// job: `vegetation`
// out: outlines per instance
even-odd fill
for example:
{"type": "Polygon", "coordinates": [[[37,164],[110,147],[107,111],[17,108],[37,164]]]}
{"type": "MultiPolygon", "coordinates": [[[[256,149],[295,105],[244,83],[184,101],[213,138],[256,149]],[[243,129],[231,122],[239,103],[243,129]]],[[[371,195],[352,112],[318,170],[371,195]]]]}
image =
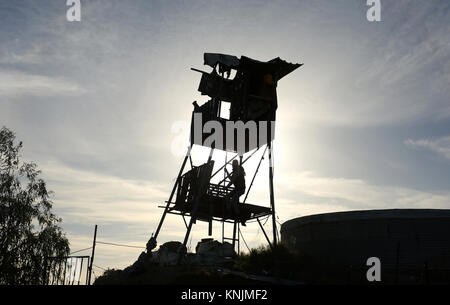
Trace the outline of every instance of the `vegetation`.
{"type": "Polygon", "coordinates": [[[316,261],[313,257],[301,256],[291,251],[283,244],[281,242],[272,248],[268,246],[261,246],[255,249],[251,249],[250,253],[239,255],[234,262],[234,269],[251,274],[267,276],[299,282],[310,283],[316,283],[321,282],[325,279],[319,277],[324,274],[324,272],[320,272],[322,264],[316,261]]]}
{"type": "Polygon", "coordinates": [[[274,274],[279,268],[280,264],[292,261],[293,256],[287,249],[287,248],[281,245],[278,245],[272,249],[268,246],[261,246],[257,248],[251,249],[249,253],[239,255],[236,259],[234,264],[234,268],[238,270],[255,274],[261,274],[265,275],[274,274]]]}
{"type": "Polygon", "coordinates": [[[15,144],[15,134],[4,126],[0,131],[0,284],[43,284],[46,277],[46,257],[69,255],[69,242],[58,225],[61,220],[52,213],[52,203],[50,199],[50,194],[43,179],[39,178],[40,173],[35,163],[20,161],[20,151],[22,147],[22,142],[15,144]]]}
{"type": "Polygon", "coordinates": [[[141,284],[181,284],[185,283],[196,284],[235,284],[239,283],[244,284],[264,284],[277,283],[278,279],[287,280],[293,283],[316,283],[321,281],[322,279],[317,278],[317,266],[311,258],[298,256],[282,244],[279,244],[272,248],[262,246],[252,250],[247,254],[242,254],[236,257],[233,261],[224,263],[224,265],[211,265],[185,264],[174,266],[161,266],[148,260],[143,260],[139,259],[132,265],[122,270],[109,269],[95,281],[95,285],[114,284],[126,285],[141,284]],[[229,273],[228,271],[222,272],[222,269],[236,271],[229,273]],[[252,277],[245,276],[242,272],[248,275],[257,275],[252,277]]]}
{"type": "Polygon", "coordinates": [[[229,274],[225,275],[217,271],[217,268],[212,266],[192,266],[180,265],[168,266],[148,265],[139,270],[135,270],[131,271],[129,266],[123,270],[108,269],[100,276],[95,280],[94,285],[182,285],[210,285],[249,284],[262,283],[253,280],[229,274]]]}

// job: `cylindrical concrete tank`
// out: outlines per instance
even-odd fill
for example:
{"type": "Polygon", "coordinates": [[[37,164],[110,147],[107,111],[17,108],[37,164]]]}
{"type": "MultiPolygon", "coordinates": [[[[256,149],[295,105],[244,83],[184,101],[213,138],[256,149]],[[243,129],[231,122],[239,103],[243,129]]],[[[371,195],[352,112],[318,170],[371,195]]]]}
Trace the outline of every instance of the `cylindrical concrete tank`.
{"type": "Polygon", "coordinates": [[[339,267],[343,272],[341,280],[345,281],[352,277],[358,277],[360,282],[365,279],[365,273],[370,267],[366,265],[367,259],[371,257],[378,257],[381,262],[381,269],[385,279],[391,282],[421,282],[433,280],[440,282],[449,280],[450,260],[450,210],[426,209],[394,209],[390,210],[372,210],[330,213],[307,216],[289,220],[281,225],[281,240],[301,257],[310,257],[323,266],[324,270],[330,266],[339,267]]]}

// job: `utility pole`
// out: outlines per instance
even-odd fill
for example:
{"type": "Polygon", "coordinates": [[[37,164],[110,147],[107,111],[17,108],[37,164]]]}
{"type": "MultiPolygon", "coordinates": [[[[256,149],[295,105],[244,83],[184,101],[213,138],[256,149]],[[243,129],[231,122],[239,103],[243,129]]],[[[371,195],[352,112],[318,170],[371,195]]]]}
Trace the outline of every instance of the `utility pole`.
{"type": "Polygon", "coordinates": [[[97,225],[95,225],[94,237],[93,241],[92,252],[90,263],[89,270],[88,285],[91,285],[91,279],[93,263],[94,259],[95,249],[96,241],[97,229],[97,225]]]}

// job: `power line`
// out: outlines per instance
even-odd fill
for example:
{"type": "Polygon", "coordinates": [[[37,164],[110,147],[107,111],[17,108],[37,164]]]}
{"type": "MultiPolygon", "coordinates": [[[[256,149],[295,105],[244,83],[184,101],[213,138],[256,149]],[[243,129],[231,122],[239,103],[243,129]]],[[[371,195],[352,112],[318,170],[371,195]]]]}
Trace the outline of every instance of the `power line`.
{"type": "Polygon", "coordinates": [[[145,247],[137,246],[128,245],[120,244],[111,243],[98,241],[95,243],[100,244],[116,246],[125,247],[136,248],[145,249],[145,247]]]}
{"type": "Polygon", "coordinates": [[[94,266],[105,271],[106,271],[106,269],[97,265],[93,264],[93,266],[94,266]]]}
{"type": "Polygon", "coordinates": [[[70,253],[69,255],[70,255],[80,252],[91,249],[93,247],[88,247],[90,248],[87,248],[75,251],[70,253]]]}
{"type": "Polygon", "coordinates": [[[239,233],[242,238],[242,239],[244,242],[244,243],[250,253],[250,249],[247,244],[240,229],[239,228],[239,233]]]}

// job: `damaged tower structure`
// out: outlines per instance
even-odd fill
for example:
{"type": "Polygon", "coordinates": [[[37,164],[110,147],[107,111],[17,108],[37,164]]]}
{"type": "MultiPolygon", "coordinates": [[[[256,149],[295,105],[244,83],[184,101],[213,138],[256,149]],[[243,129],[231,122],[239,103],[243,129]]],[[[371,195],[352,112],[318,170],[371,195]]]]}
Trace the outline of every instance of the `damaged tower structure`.
{"type": "Polygon", "coordinates": [[[156,247],[156,241],[167,214],[182,215],[186,228],[186,234],[179,252],[182,257],[186,252],[186,246],[193,225],[198,221],[208,222],[208,235],[212,235],[212,222],[217,221],[222,222],[222,241],[231,240],[234,249],[239,240],[239,226],[242,221],[254,220],[258,223],[270,245],[277,244],[277,231],[275,213],[275,202],[273,186],[272,149],[275,124],[278,103],[276,90],[278,81],[302,65],[289,63],[277,57],[267,62],[258,61],[245,56],[238,57],[229,55],[213,53],[204,53],[204,64],[212,68],[211,73],[192,68],[191,70],[202,73],[198,91],[207,96],[211,99],[200,106],[195,101],[192,114],[190,143],[172,190],[157,228],[147,244],[148,252],[156,247]],[[225,167],[234,160],[238,160],[241,165],[254,156],[258,151],[262,151],[259,162],[244,196],[244,200],[239,204],[240,215],[226,208],[230,193],[233,189],[229,184],[230,174],[225,167]],[[270,201],[266,205],[246,203],[246,200],[265,155],[267,156],[269,168],[269,187],[270,201]],[[210,153],[206,163],[197,166],[192,163],[191,150],[194,145],[210,147],[210,153]],[[215,162],[212,158],[214,149],[222,150],[235,155],[229,159],[226,157],[221,166],[214,171],[215,162]],[[260,220],[269,216],[272,220],[273,238],[271,242],[260,220]],[[241,132],[235,128],[227,128],[227,124],[232,123],[236,126],[249,126],[249,121],[256,129],[257,136],[245,129],[241,132]],[[232,238],[225,237],[225,223],[233,224],[232,238]],[[214,136],[215,141],[207,141],[216,129],[221,127],[222,132],[214,136]],[[213,184],[212,178],[217,177],[219,173],[223,173],[223,179],[213,184]],[[184,171],[188,160],[191,169],[184,171]],[[208,124],[215,128],[203,128],[208,124]],[[189,223],[185,218],[190,217],[189,223]]]}

